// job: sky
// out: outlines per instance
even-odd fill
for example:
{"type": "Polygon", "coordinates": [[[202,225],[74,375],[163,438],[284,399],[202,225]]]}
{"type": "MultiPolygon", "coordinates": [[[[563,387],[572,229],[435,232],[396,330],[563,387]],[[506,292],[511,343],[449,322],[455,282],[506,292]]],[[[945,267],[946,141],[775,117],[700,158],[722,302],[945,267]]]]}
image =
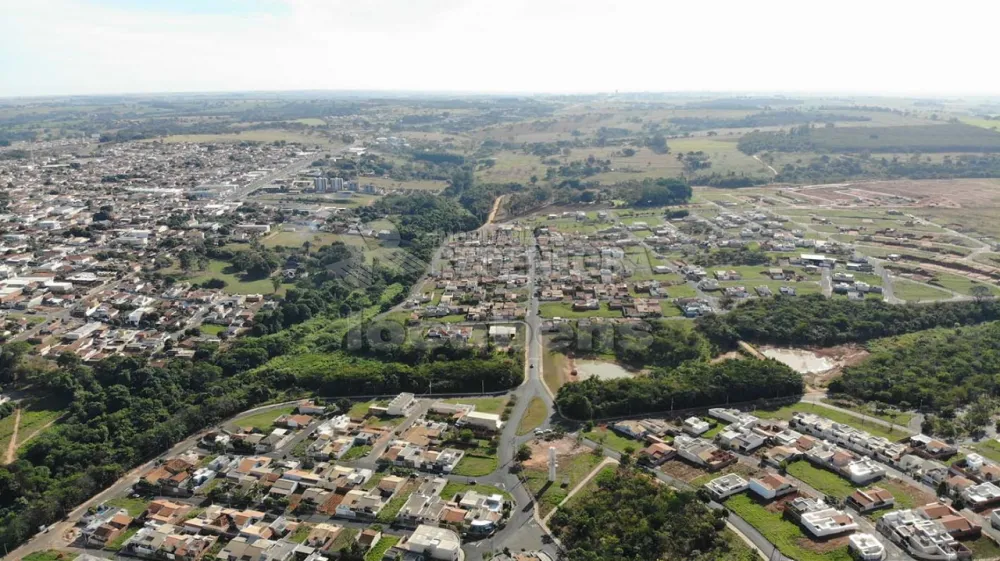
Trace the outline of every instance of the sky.
{"type": "Polygon", "coordinates": [[[1000,73],[995,72],[996,22],[1000,20],[1000,3],[993,0],[953,0],[945,4],[923,0],[842,0],[835,2],[792,0],[69,0],[0,0],[0,97],[80,94],[316,90],[363,90],[508,93],[673,92],[678,91],[860,93],[892,95],[1000,95],[1000,73]]]}

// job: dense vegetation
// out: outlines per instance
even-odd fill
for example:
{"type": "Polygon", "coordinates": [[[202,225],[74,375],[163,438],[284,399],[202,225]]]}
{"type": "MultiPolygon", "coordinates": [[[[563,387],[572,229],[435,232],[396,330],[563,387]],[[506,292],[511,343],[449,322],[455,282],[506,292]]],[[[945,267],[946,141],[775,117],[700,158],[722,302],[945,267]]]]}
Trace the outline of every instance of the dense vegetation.
{"type": "Polygon", "coordinates": [[[876,158],[866,155],[821,156],[783,165],[774,180],[779,182],[798,183],[837,181],[862,178],[881,179],[907,178],[912,179],[979,178],[1000,177],[1000,156],[988,154],[978,155],[970,154],[946,155],[939,161],[934,161],[928,156],[914,155],[908,158],[901,158],[897,156],[876,158]]]}
{"type": "Polygon", "coordinates": [[[577,383],[561,386],[555,401],[563,415],[580,420],[611,417],[717,405],[729,402],[741,402],[798,395],[803,391],[802,377],[787,366],[774,360],[728,360],[712,364],[701,362],[687,362],[672,370],[656,368],[649,375],[626,379],[600,380],[593,378],[577,383]]]}
{"type": "Polygon", "coordinates": [[[859,365],[845,368],[843,376],[830,384],[831,391],[843,393],[869,401],[935,408],[967,405],[981,396],[993,396],[1000,393],[1000,323],[992,322],[983,325],[957,328],[944,328],[916,333],[870,345],[874,353],[859,365]]]}
{"type": "Polygon", "coordinates": [[[832,127],[814,128],[808,125],[796,127],[788,132],[752,132],[741,137],[738,143],[739,149],[748,155],[766,151],[793,152],[835,152],[843,153],[880,152],[884,153],[901,152],[978,152],[985,153],[1000,152],[1000,133],[979,127],[956,123],[949,124],[888,127],[832,127]]]}
{"type": "Polygon", "coordinates": [[[721,532],[725,527],[725,511],[710,511],[693,493],[677,491],[659,483],[643,473],[622,469],[615,473],[602,473],[597,480],[597,489],[559,509],[553,517],[551,525],[566,548],[566,559],[573,561],[644,561],[660,559],[680,559],[694,561],[749,561],[755,557],[751,549],[733,550],[721,532]]]}
{"type": "Polygon", "coordinates": [[[737,340],[784,345],[811,345],[828,346],[916,332],[941,326],[968,325],[1000,319],[1000,306],[995,302],[953,302],[924,305],[891,305],[879,300],[868,300],[857,302],[824,298],[820,294],[793,298],[777,297],[748,301],[727,314],[706,316],[697,321],[698,327],[709,339],[723,347],[731,347],[737,340]]]}
{"type": "Polygon", "coordinates": [[[674,367],[688,361],[705,361],[711,358],[712,354],[711,344],[700,333],[677,323],[678,322],[664,322],[651,323],[650,333],[639,332],[619,335],[615,347],[616,357],[622,362],[637,367],[653,366],[660,367],[674,367]]]}
{"type": "Polygon", "coordinates": [[[682,178],[661,178],[654,180],[645,180],[637,184],[619,186],[629,190],[631,194],[625,195],[634,207],[657,207],[685,203],[689,201],[692,195],[691,186],[682,178]]]}
{"type": "Polygon", "coordinates": [[[782,110],[756,113],[739,118],[721,117],[673,117],[669,119],[670,123],[681,130],[688,131],[727,128],[747,128],[768,127],[819,122],[851,121],[856,122],[872,121],[870,117],[864,116],[813,111],[782,110]]]}

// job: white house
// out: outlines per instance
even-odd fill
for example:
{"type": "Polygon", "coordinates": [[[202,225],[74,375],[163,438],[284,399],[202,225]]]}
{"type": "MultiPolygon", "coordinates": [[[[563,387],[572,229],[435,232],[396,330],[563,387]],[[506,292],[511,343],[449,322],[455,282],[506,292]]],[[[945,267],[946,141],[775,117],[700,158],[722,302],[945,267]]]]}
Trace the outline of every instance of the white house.
{"type": "Polygon", "coordinates": [[[704,487],[718,500],[722,500],[732,495],[745,491],[748,487],[748,482],[743,478],[735,473],[731,473],[715,479],[707,483],[704,487]]]}
{"type": "Polygon", "coordinates": [[[710,425],[707,422],[700,418],[692,416],[684,420],[682,428],[684,431],[694,436],[698,436],[706,432],[710,429],[710,425]]]}
{"type": "Polygon", "coordinates": [[[854,556],[861,561],[882,561],[885,556],[885,548],[874,535],[865,533],[857,533],[849,536],[849,549],[854,556]]]}
{"type": "Polygon", "coordinates": [[[461,556],[461,538],[452,530],[425,525],[420,525],[410,536],[403,539],[395,548],[407,559],[424,557],[428,559],[447,561],[458,561],[461,556]]]}
{"type": "Polygon", "coordinates": [[[796,490],[795,485],[785,478],[777,474],[767,473],[761,477],[750,479],[748,487],[752,492],[765,499],[772,499],[792,492],[796,490]]]}
{"type": "Polygon", "coordinates": [[[859,528],[852,516],[843,511],[832,508],[827,509],[804,513],[801,518],[801,524],[809,533],[816,537],[827,537],[853,531],[859,528]]]}
{"type": "Polygon", "coordinates": [[[386,408],[386,413],[391,416],[406,416],[416,404],[415,396],[411,393],[401,393],[390,401],[386,408]]]}

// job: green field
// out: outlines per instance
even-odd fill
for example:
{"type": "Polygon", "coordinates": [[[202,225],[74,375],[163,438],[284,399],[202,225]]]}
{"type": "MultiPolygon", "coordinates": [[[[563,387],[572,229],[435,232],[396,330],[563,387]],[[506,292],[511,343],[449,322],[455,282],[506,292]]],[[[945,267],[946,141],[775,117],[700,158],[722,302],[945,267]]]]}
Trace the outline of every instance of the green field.
{"type": "MultiPolygon", "coordinates": [[[[18,442],[14,445],[19,448],[31,437],[49,423],[54,421],[60,417],[64,411],[55,407],[50,401],[33,399],[22,402],[21,407],[20,423],[18,429],[18,442]]],[[[3,461],[14,432],[17,413],[13,412],[0,421],[0,461],[3,461]]]]}
{"type": "Polygon", "coordinates": [[[451,398],[444,400],[446,403],[474,405],[477,412],[495,414],[500,414],[503,410],[509,398],[505,396],[499,397],[484,397],[474,398],[470,397],[456,398],[451,398]]]}
{"type": "Polygon", "coordinates": [[[146,509],[149,503],[148,499],[140,498],[134,498],[126,496],[124,497],[120,497],[106,501],[105,505],[111,507],[127,509],[129,516],[136,517],[142,514],[146,509]]]}
{"type": "Polygon", "coordinates": [[[298,248],[302,247],[303,243],[307,241],[311,243],[310,252],[314,252],[319,248],[340,241],[340,237],[335,234],[326,232],[317,232],[305,230],[306,231],[283,231],[272,234],[262,239],[261,244],[269,248],[280,246],[298,248]]]}
{"type": "Polygon", "coordinates": [[[372,446],[354,446],[348,450],[341,459],[345,461],[360,459],[368,455],[372,450],[372,446]]]}
{"type": "Polygon", "coordinates": [[[210,336],[217,336],[222,332],[226,331],[227,327],[223,325],[215,324],[206,324],[202,323],[199,327],[200,332],[205,335],[210,336]]]}
{"type": "Polygon", "coordinates": [[[897,278],[893,278],[893,292],[896,298],[911,302],[939,300],[951,298],[951,294],[928,285],[897,278]]]}
{"type": "Polygon", "coordinates": [[[558,317],[563,318],[580,318],[601,317],[614,318],[623,317],[622,310],[609,310],[607,302],[600,302],[600,309],[596,310],[574,311],[571,304],[563,302],[544,302],[539,305],[539,315],[548,318],[558,317]]]}
{"type": "Polygon", "coordinates": [[[1000,442],[993,438],[988,438],[972,445],[971,446],[975,451],[988,458],[996,462],[1000,462],[1000,442]]]}
{"type": "Polygon", "coordinates": [[[596,426],[593,431],[581,433],[583,437],[616,451],[620,453],[624,452],[627,447],[634,450],[638,450],[645,447],[644,443],[639,441],[624,437],[613,431],[603,426],[596,426]]]}
{"type": "Polygon", "coordinates": [[[72,561],[77,558],[79,554],[71,552],[65,552],[54,550],[46,550],[44,551],[35,552],[25,555],[22,559],[22,561],[72,561]]]}
{"type": "Polygon", "coordinates": [[[538,502],[540,514],[544,517],[559,504],[577,484],[581,481],[603,460],[603,456],[599,456],[589,452],[585,452],[574,456],[568,460],[561,460],[557,468],[557,481],[549,485],[547,478],[548,474],[546,469],[526,469],[522,474],[526,485],[538,502]],[[562,485],[565,479],[568,483],[564,488],[562,485]]]}
{"type": "Polygon", "coordinates": [[[569,508],[582,498],[595,492],[598,488],[598,481],[601,477],[614,475],[620,466],[612,464],[604,467],[597,473],[575,494],[567,501],[563,508],[569,508]]]}
{"type": "Polygon", "coordinates": [[[455,468],[453,474],[470,477],[479,477],[491,474],[498,468],[498,459],[494,456],[489,456],[473,455],[467,453],[455,468]]]}
{"type": "MultiPolygon", "coordinates": [[[[228,262],[217,260],[211,260],[205,270],[198,272],[186,279],[190,282],[202,284],[214,278],[221,279],[227,283],[223,291],[230,294],[272,294],[274,290],[271,280],[267,278],[254,280],[243,280],[243,276],[230,272],[231,267],[228,262]]],[[[278,294],[282,293],[285,287],[280,287],[278,294]]]]}
{"type": "Polygon", "coordinates": [[[790,463],[787,469],[788,474],[800,480],[823,494],[843,498],[853,493],[856,488],[851,482],[830,471],[816,467],[805,460],[790,463]]]}
{"type": "Polygon", "coordinates": [[[403,507],[410,496],[416,489],[417,484],[413,481],[407,481],[392,497],[380,511],[376,518],[379,523],[386,524],[392,523],[401,509],[403,507]]]}
{"type": "Polygon", "coordinates": [[[485,495],[500,494],[508,501],[513,501],[512,496],[508,492],[498,488],[487,485],[478,484],[474,485],[470,485],[457,482],[448,482],[440,494],[440,497],[450,501],[457,494],[461,494],[467,491],[474,491],[485,495]]]}
{"type": "Polygon", "coordinates": [[[875,436],[882,436],[894,442],[911,434],[902,427],[898,427],[891,432],[888,428],[871,422],[864,422],[859,418],[833,409],[810,403],[800,402],[790,405],[775,409],[758,409],[751,413],[760,418],[789,420],[795,412],[809,412],[829,419],[833,421],[854,427],[867,432],[875,436]]]}
{"type": "Polygon", "coordinates": [[[528,434],[543,423],[548,415],[548,411],[545,403],[543,399],[537,396],[532,399],[527,408],[524,415],[520,420],[517,433],[519,435],[528,434]]]}
{"type": "Polygon", "coordinates": [[[231,426],[238,427],[253,427],[262,431],[268,431],[273,426],[275,419],[283,415],[292,413],[296,410],[296,406],[288,406],[275,409],[271,409],[236,419],[230,423],[231,426]]]}
{"type": "Polygon", "coordinates": [[[810,547],[813,543],[794,522],[785,519],[778,513],[770,511],[745,494],[739,494],[731,497],[725,501],[725,506],[755,528],[783,554],[797,561],[850,561],[852,558],[846,545],[830,551],[823,551],[810,547]]]}
{"type": "Polygon", "coordinates": [[[983,282],[979,282],[963,276],[953,274],[934,272],[934,278],[928,284],[940,286],[949,290],[967,295],[972,295],[971,289],[975,286],[986,287],[994,297],[1000,296],[1000,287],[993,284],[983,282]]]}

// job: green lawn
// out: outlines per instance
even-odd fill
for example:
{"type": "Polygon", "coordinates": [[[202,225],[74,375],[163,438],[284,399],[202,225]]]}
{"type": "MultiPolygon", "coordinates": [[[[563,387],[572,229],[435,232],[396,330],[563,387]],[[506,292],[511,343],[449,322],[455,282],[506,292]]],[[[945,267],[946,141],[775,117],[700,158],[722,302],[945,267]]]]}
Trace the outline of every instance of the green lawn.
{"type": "Polygon", "coordinates": [[[517,434],[522,435],[527,434],[542,424],[548,415],[548,411],[545,403],[543,399],[536,396],[531,400],[525,413],[519,422],[517,434]]]}
{"type": "Polygon", "coordinates": [[[778,513],[769,511],[763,506],[744,494],[739,494],[731,497],[725,501],[725,506],[755,528],[783,554],[797,561],[850,561],[852,558],[846,546],[822,553],[807,548],[812,542],[795,523],[785,519],[778,513]]]}
{"type": "Polygon", "coordinates": [[[475,491],[485,495],[500,494],[508,501],[513,501],[512,496],[507,492],[499,488],[481,484],[471,485],[455,482],[448,482],[440,494],[443,499],[450,500],[457,494],[461,494],[467,491],[475,491]]]}
{"type": "Polygon", "coordinates": [[[372,451],[373,447],[369,446],[361,445],[363,446],[354,446],[347,451],[342,458],[342,459],[346,461],[360,459],[368,455],[372,451]]]}
{"type": "Polygon", "coordinates": [[[77,553],[69,552],[63,552],[55,550],[44,550],[46,551],[35,552],[25,555],[22,559],[22,561],[71,561],[79,556],[77,553]]]}
{"type": "Polygon", "coordinates": [[[824,398],[822,402],[844,409],[848,409],[859,413],[863,413],[868,416],[877,418],[886,422],[895,423],[902,426],[907,426],[910,421],[913,417],[912,413],[897,411],[894,417],[888,413],[877,413],[872,409],[868,410],[856,405],[838,402],[824,398]]]}
{"type": "Polygon", "coordinates": [[[394,546],[400,541],[399,537],[382,535],[383,536],[375,546],[365,554],[364,559],[366,561],[381,561],[384,555],[394,546]]]}
{"type": "Polygon", "coordinates": [[[826,495],[844,498],[854,492],[857,487],[851,484],[851,482],[830,471],[816,467],[805,460],[790,463],[787,469],[787,473],[826,495]]]}
{"type": "Polygon", "coordinates": [[[1000,462],[1000,442],[993,438],[989,438],[982,441],[971,446],[975,451],[988,458],[996,462],[1000,462]]]}
{"type": "Polygon", "coordinates": [[[714,439],[714,437],[725,429],[727,425],[717,421],[716,425],[709,429],[708,431],[701,435],[701,437],[710,440],[714,439]]]}
{"type": "Polygon", "coordinates": [[[364,402],[357,402],[353,403],[347,414],[350,418],[363,418],[368,414],[368,410],[372,405],[376,405],[377,401],[366,401],[364,402]]]}
{"type": "Polygon", "coordinates": [[[758,409],[752,413],[759,418],[789,420],[795,412],[809,412],[829,419],[833,421],[848,425],[865,431],[875,436],[881,436],[893,441],[909,436],[910,432],[899,426],[890,433],[889,428],[869,422],[863,423],[861,419],[839,411],[811,403],[800,402],[795,404],[769,410],[758,409]]]}
{"type": "Polygon", "coordinates": [[[546,469],[527,469],[522,473],[526,485],[538,502],[540,514],[544,517],[559,504],[577,484],[581,481],[603,460],[603,456],[599,456],[590,452],[584,452],[566,460],[561,460],[557,468],[557,480],[549,486],[547,478],[548,474],[546,469]],[[568,480],[568,484],[562,488],[562,484],[564,480],[568,480]]]}
{"type": "Polygon", "coordinates": [[[548,349],[548,341],[546,341],[546,345],[543,351],[542,374],[545,385],[553,392],[557,392],[559,388],[563,385],[564,379],[561,373],[568,359],[564,354],[554,351],[548,349]]]}
{"type": "Polygon", "coordinates": [[[146,509],[149,503],[148,500],[141,498],[134,498],[125,496],[127,497],[120,497],[106,501],[107,506],[118,508],[123,508],[127,510],[130,516],[136,517],[142,514],[146,509]]]}
{"type": "Polygon", "coordinates": [[[596,426],[593,431],[583,433],[584,438],[591,440],[620,453],[624,452],[625,448],[630,447],[635,450],[638,450],[645,447],[643,442],[624,437],[605,427],[600,426],[596,426]]]}
{"type": "Polygon", "coordinates": [[[232,426],[243,427],[250,426],[266,432],[273,426],[275,420],[279,417],[286,414],[292,414],[295,410],[297,406],[289,406],[276,409],[273,409],[257,413],[236,419],[230,423],[232,426]]]}
{"type": "Polygon", "coordinates": [[[987,288],[993,296],[1000,296],[1000,288],[993,284],[980,282],[962,276],[945,273],[941,273],[934,271],[934,279],[929,283],[933,285],[938,285],[953,291],[967,295],[971,295],[971,289],[975,286],[979,286],[987,288]]]}
{"type": "Polygon", "coordinates": [[[275,291],[269,278],[253,280],[244,280],[241,275],[231,272],[229,263],[221,260],[211,260],[205,270],[194,272],[187,280],[193,283],[201,284],[213,278],[221,279],[227,283],[223,291],[230,294],[270,294],[275,291]]]}
{"type": "Polygon", "coordinates": [[[261,240],[261,244],[266,247],[271,248],[278,246],[301,248],[304,242],[309,241],[311,245],[310,254],[323,246],[330,245],[339,239],[338,235],[327,232],[317,232],[305,230],[303,231],[283,231],[271,234],[261,240]]]}
{"type": "Polygon", "coordinates": [[[445,403],[474,405],[477,412],[495,414],[500,414],[503,410],[509,398],[504,395],[499,397],[486,397],[474,398],[470,397],[456,398],[444,399],[445,403]]]}
{"type": "Polygon", "coordinates": [[[205,335],[210,336],[217,336],[228,328],[226,326],[217,324],[201,324],[199,327],[200,332],[205,335]]]}
{"type": "Polygon", "coordinates": [[[498,458],[494,457],[466,454],[456,467],[453,472],[456,475],[471,477],[479,477],[487,475],[494,472],[498,466],[498,458]]]}
{"type": "Polygon", "coordinates": [[[893,279],[893,292],[895,297],[907,301],[926,301],[946,299],[951,297],[949,293],[930,286],[910,281],[899,279],[893,279]]]}
{"type": "Polygon", "coordinates": [[[562,302],[547,302],[539,304],[539,315],[548,318],[556,317],[565,318],[580,318],[601,317],[616,318],[623,317],[621,310],[610,310],[606,302],[600,303],[600,309],[596,310],[574,311],[571,304],[562,302]]]}

